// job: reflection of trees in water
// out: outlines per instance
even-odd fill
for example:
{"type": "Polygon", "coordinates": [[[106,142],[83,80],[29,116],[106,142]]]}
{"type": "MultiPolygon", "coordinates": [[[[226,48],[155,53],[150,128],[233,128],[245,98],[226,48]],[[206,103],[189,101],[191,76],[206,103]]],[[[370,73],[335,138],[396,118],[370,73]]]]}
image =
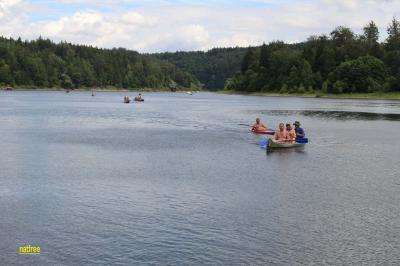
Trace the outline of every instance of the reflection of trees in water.
{"type": "Polygon", "coordinates": [[[266,149],[266,154],[269,155],[274,154],[274,156],[278,156],[284,158],[293,159],[293,155],[294,156],[301,154],[306,154],[305,146],[298,146],[300,147],[284,148],[266,149]]]}
{"type": "Polygon", "coordinates": [[[276,116],[294,116],[298,115],[307,116],[318,117],[326,119],[327,118],[342,120],[352,120],[350,119],[359,120],[385,120],[400,121],[400,114],[388,113],[381,113],[363,112],[341,111],[331,111],[309,110],[266,110],[261,112],[262,114],[276,116]]]}

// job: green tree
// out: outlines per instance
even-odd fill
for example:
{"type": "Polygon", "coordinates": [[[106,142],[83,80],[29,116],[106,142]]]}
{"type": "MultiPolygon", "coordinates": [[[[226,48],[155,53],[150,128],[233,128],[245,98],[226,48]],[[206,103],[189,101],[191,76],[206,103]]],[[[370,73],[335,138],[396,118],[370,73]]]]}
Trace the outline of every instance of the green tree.
{"type": "Polygon", "coordinates": [[[258,65],[258,53],[257,49],[253,47],[249,47],[243,59],[242,65],[241,68],[242,72],[246,72],[247,70],[252,69],[253,71],[257,69],[258,65]]]}
{"type": "Polygon", "coordinates": [[[365,43],[365,48],[367,53],[380,59],[382,59],[383,58],[384,52],[380,45],[378,41],[379,39],[379,30],[377,26],[374,22],[375,21],[370,21],[368,25],[366,25],[363,29],[364,33],[361,37],[363,42],[365,43]]]}
{"type": "Polygon", "coordinates": [[[74,86],[73,82],[72,81],[72,80],[69,75],[65,74],[62,74],[60,78],[61,82],[61,84],[62,88],[67,89],[72,89],[74,86]]]}
{"type": "Polygon", "coordinates": [[[327,75],[334,70],[336,66],[335,57],[335,53],[333,43],[329,40],[327,36],[324,35],[320,36],[316,36],[310,37],[304,45],[303,50],[303,56],[310,65],[313,73],[315,72],[314,82],[317,87],[321,88],[323,81],[327,79],[327,75]]]}
{"type": "Polygon", "coordinates": [[[387,76],[387,71],[385,66],[383,62],[375,57],[369,56],[364,56],[354,60],[348,61],[341,64],[338,67],[335,71],[336,82],[339,81],[343,92],[368,92],[372,87],[375,91],[378,87],[382,87],[384,83],[387,76]]]}
{"type": "Polygon", "coordinates": [[[361,55],[360,52],[362,52],[358,49],[358,45],[355,34],[353,32],[350,28],[339,26],[335,30],[331,32],[331,38],[333,42],[335,49],[335,55],[336,63],[339,64],[345,61],[355,59],[361,55]]]}
{"type": "Polygon", "coordinates": [[[395,18],[393,18],[387,30],[388,36],[386,40],[386,49],[390,51],[396,50],[400,50],[400,22],[395,18]]]}
{"type": "Polygon", "coordinates": [[[368,25],[366,25],[363,29],[364,35],[363,35],[369,47],[371,47],[376,44],[378,43],[379,37],[379,30],[377,26],[374,21],[370,21],[368,25]]]}
{"type": "Polygon", "coordinates": [[[10,67],[6,64],[2,64],[4,65],[0,65],[0,84],[6,85],[9,84],[13,84],[14,82],[13,77],[11,73],[10,67]]]}

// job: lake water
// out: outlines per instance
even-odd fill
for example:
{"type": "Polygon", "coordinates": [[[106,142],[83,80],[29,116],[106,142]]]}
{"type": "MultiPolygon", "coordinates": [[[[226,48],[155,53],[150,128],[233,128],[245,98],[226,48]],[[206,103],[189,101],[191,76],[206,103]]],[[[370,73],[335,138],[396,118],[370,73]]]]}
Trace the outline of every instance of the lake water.
{"type": "Polygon", "coordinates": [[[400,101],[380,101],[237,96],[204,93],[144,93],[145,103],[122,104],[123,93],[99,92],[92,98],[89,92],[2,92],[0,99],[0,264],[61,265],[136,265],[140,264],[171,265],[263,265],[267,264],[290,265],[329,264],[400,265],[400,101]],[[301,121],[310,141],[303,149],[267,152],[258,145],[263,136],[252,135],[242,123],[250,123],[258,116],[272,128],[280,122],[301,121]],[[28,244],[41,247],[41,255],[19,255],[18,248],[28,244]]]}

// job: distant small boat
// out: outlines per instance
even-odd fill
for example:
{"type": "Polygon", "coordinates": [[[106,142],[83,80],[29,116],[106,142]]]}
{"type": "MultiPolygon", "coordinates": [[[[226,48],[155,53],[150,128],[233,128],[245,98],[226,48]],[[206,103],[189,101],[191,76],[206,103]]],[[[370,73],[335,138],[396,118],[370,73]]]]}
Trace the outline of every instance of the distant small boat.
{"type": "Polygon", "coordinates": [[[128,96],[124,96],[123,102],[126,103],[130,103],[130,100],[128,96]]]}
{"type": "Polygon", "coordinates": [[[137,96],[134,98],[134,102],[135,101],[143,102],[145,100],[141,97],[137,96]]]}
{"type": "Polygon", "coordinates": [[[140,93],[139,92],[138,96],[134,97],[134,101],[143,102],[144,100],[144,98],[142,98],[142,94],[140,93]]]}
{"type": "Polygon", "coordinates": [[[185,92],[190,95],[193,95],[193,92],[189,91],[185,92]]]}
{"type": "Polygon", "coordinates": [[[11,91],[15,89],[13,88],[8,86],[8,87],[5,88],[6,91],[11,91]]]}

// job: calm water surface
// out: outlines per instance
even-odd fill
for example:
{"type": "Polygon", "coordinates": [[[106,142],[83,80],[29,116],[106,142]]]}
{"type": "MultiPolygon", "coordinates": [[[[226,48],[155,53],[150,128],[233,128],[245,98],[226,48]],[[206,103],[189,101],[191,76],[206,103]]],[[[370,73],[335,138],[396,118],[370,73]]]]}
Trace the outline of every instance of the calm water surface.
{"type": "Polygon", "coordinates": [[[144,103],[122,104],[123,93],[98,93],[92,98],[88,92],[2,92],[0,98],[0,264],[63,265],[158,264],[199,265],[263,265],[267,264],[288,265],[331,264],[400,265],[400,102],[235,96],[200,93],[191,95],[180,93],[146,93],[144,103]],[[262,137],[249,133],[247,128],[237,124],[251,122],[258,116],[272,128],[280,122],[301,121],[311,142],[303,149],[267,153],[257,145],[262,137]],[[26,244],[37,245],[42,249],[41,255],[18,255],[18,247],[26,244]]]}

